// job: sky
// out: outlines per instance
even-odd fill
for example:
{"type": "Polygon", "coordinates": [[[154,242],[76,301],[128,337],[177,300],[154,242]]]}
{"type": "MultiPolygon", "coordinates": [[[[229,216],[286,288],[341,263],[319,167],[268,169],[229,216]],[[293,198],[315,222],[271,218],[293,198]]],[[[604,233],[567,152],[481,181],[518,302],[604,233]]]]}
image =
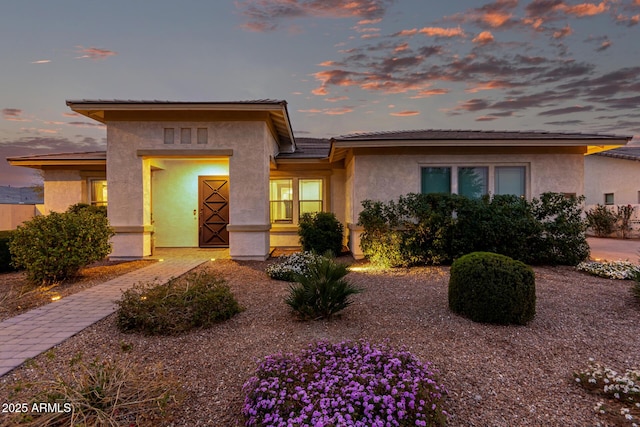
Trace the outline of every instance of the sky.
{"type": "Polygon", "coordinates": [[[114,99],[192,101],[286,100],[295,137],[329,137],[357,132],[427,129],[529,130],[610,133],[631,136],[640,143],[640,0],[449,0],[178,0],[82,0],[24,0],[3,2],[0,21],[0,185],[25,186],[39,182],[39,176],[27,168],[10,167],[4,158],[22,155],[103,150],[106,143],[106,127],[72,112],[64,102],[69,99],[114,99]]]}

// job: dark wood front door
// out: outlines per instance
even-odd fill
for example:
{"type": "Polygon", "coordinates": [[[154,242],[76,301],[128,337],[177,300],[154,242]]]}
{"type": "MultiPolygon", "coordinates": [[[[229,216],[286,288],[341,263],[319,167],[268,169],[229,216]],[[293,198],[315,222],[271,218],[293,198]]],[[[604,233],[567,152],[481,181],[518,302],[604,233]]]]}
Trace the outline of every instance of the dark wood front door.
{"type": "Polygon", "coordinates": [[[199,176],[199,204],[200,208],[199,217],[199,247],[229,247],[229,234],[227,230],[227,226],[229,222],[229,179],[225,176],[199,176]]]}

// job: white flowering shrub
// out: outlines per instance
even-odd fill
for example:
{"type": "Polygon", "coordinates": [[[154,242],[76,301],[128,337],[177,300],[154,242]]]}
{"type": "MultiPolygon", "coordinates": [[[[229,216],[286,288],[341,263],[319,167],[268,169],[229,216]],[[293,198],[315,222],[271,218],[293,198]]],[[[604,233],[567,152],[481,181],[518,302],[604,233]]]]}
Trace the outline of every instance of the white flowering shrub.
{"type": "Polygon", "coordinates": [[[279,262],[268,267],[267,266],[266,272],[269,277],[273,279],[294,282],[297,275],[307,275],[309,272],[309,266],[323,257],[312,252],[297,252],[290,255],[283,255],[278,258],[279,262]]]}
{"type": "Polygon", "coordinates": [[[576,266],[577,270],[586,272],[593,275],[612,279],[629,280],[633,280],[640,275],[640,266],[628,261],[604,261],[600,262],[594,261],[588,261],[580,263],[576,266]]]}
{"type": "Polygon", "coordinates": [[[593,358],[589,358],[589,368],[582,371],[574,372],[573,376],[577,384],[589,391],[603,396],[623,404],[629,404],[631,407],[622,406],[618,411],[611,409],[602,401],[598,402],[593,409],[600,414],[608,414],[620,418],[620,426],[624,421],[633,423],[629,425],[637,425],[636,422],[640,417],[640,370],[634,369],[627,370],[622,374],[597,362],[593,358]]]}

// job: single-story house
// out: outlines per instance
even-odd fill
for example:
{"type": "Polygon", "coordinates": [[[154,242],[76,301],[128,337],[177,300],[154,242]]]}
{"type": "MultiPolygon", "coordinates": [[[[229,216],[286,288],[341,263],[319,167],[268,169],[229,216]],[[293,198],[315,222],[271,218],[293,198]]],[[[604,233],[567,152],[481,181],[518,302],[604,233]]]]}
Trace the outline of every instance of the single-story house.
{"type": "Polygon", "coordinates": [[[138,258],[150,255],[155,247],[228,247],[232,258],[242,260],[265,260],[273,246],[298,246],[297,225],[303,212],[332,211],[347,228],[346,240],[356,259],[360,257],[358,217],[363,199],[390,200],[410,192],[450,192],[475,196],[483,194],[515,194],[529,199],[548,191],[577,195],[584,194],[584,156],[590,153],[625,145],[631,137],[610,135],[569,133],[423,130],[355,134],[327,139],[294,138],[286,101],[200,102],[89,100],[66,101],[71,110],[105,124],[107,129],[107,152],[79,153],[18,157],[8,159],[12,165],[43,169],[45,184],[45,210],[61,211],[76,202],[107,205],[109,221],[115,230],[112,258],[138,258]]]}

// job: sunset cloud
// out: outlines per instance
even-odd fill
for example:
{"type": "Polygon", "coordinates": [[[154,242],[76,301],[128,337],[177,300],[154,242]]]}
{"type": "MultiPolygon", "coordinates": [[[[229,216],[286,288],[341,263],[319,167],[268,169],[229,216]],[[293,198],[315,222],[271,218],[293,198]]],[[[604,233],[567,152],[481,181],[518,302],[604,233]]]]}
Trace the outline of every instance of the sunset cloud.
{"type": "Polygon", "coordinates": [[[450,90],[448,89],[426,89],[418,92],[416,95],[410,96],[411,99],[417,99],[430,97],[440,95],[444,95],[450,92],[450,90]]]}
{"type": "Polygon", "coordinates": [[[588,3],[584,3],[572,6],[569,6],[565,4],[558,6],[558,9],[570,14],[574,15],[578,17],[592,16],[600,14],[606,12],[609,8],[609,7],[606,1],[602,1],[602,2],[598,4],[588,3]]]}
{"type": "Polygon", "coordinates": [[[81,59],[102,60],[117,54],[116,52],[110,50],[97,48],[95,47],[90,47],[86,48],[81,46],[76,46],[76,53],[80,54],[80,56],[77,56],[76,59],[81,59]]]}
{"type": "Polygon", "coordinates": [[[47,59],[45,60],[37,60],[30,63],[32,64],[42,64],[49,63],[52,61],[47,59]]]}
{"type": "Polygon", "coordinates": [[[421,114],[419,111],[411,110],[404,110],[406,111],[394,112],[390,112],[389,115],[396,117],[402,117],[415,116],[421,114]]]}
{"type": "Polygon", "coordinates": [[[346,107],[327,108],[321,109],[313,108],[315,109],[301,109],[297,111],[304,113],[312,114],[335,115],[341,115],[353,112],[353,107],[344,106],[346,107]]]}
{"type": "Polygon", "coordinates": [[[31,120],[23,118],[22,115],[23,111],[21,109],[11,108],[6,108],[2,110],[2,115],[4,120],[10,121],[23,122],[28,122],[31,120]]]}
{"type": "Polygon", "coordinates": [[[464,37],[465,35],[464,31],[460,27],[454,28],[430,27],[425,27],[417,31],[418,33],[426,35],[432,37],[443,37],[447,38],[456,37],[464,37]]]}
{"type": "Polygon", "coordinates": [[[281,21],[289,19],[309,17],[338,19],[336,18],[357,18],[361,25],[368,25],[380,22],[385,13],[387,7],[396,0],[351,0],[347,2],[340,0],[266,0],[248,1],[236,1],[236,6],[247,21],[241,26],[247,30],[259,32],[273,31],[279,28],[281,21]]]}
{"type": "Polygon", "coordinates": [[[554,39],[558,39],[563,38],[572,34],[574,32],[568,24],[566,26],[561,29],[556,31],[552,34],[554,39]]]}
{"type": "Polygon", "coordinates": [[[492,33],[489,31],[483,31],[480,33],[474,38],[472,40],[473,43],[484,45],[490,43],[494,41],[494,37],[492,33]]]}

